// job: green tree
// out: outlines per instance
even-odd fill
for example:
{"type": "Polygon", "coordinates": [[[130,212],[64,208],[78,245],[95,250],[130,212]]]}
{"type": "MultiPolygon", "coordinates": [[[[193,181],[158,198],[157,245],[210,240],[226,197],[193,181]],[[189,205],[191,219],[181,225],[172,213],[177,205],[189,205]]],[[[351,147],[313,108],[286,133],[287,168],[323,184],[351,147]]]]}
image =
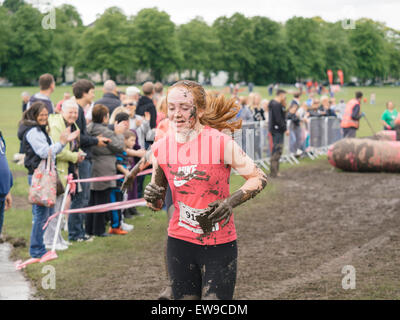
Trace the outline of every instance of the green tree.
{"type": "Polygon", "coordinates": [[[254,65],[249,76],[249,78],[257,84],[265,84],[279,80],[284,80],[283,75],[287,74],[286,71],[288,63],[287,62],[288,59],[286,45],[283,38],[282,31],[282,26],[278,23],[271,20],[265,17],[256,16],[251,19],[252,25],[252,31],[250,47],[250,51],[255,60],[254,65]]]}
{"type": "Polygon", "coordinates": [[[0,31],[1,29],[0,36],[0,73],[1,75],[4,64],[6,64],[8,60],[9,40],[11,37],[11,30],[9,24],[9,19],[7,11],[7,9],[3,7],[0,7],[0,31]]]}
{"type": "Polygon", "coordinates": [[[324,47],[325,50],[324,55],[325,59],[324,70],[326,71],[331,68],[335,75],[337,70],[342,70],[344,74],[345,79],[347,79],[352,75],[354,75],[355,63],[355,58],[352,47],[349,41],[348,30],[343,29],[341,22],[337,22],[335,23],[326,23],[322,29],[322,33],[325,44],[324,47]]]}
{"type": "Polygon", "coordinates": [[[212,25],[215,30],[221,46],[218,66],[229,73],[229,81],[235,81],[242,80],[249,81],[251,71],[254,67],[256,62],[251,52],[252,40],[252,31],[251,20],[239,13],[236,13],[228,18],[224,16],[216,19],[212,25]],[[237,79],[235,76],[236,72],[238,75],[237,79]]]}
{"type": "Polygon", "coordinates": [[[146,9],[142,9],[136,16],[132,17],[131,22],[130,43],[133,47],[138,60],[137,68],[140,70],[149,70],[155,80],[161,81],[169,73],[179,70],[179,66],[182,61],[182,55],[176,33],[176,28],[169,15],[165,11],[160,11],[156,8],[150,8],[146,9]]]}
{"type": "Polygon", "coordinates": [[[99,72],[101,75],[106,69],[111,79],[116,80],[117,75],[128,75],[132,70],[132,62],[135,58],[128,40],[129,31],[127,18],[120,9],[116,7],[108,8],[95,22],[94,25],[87,27],[79,41],[79,48],[76,55],[75,63],[75,67],[78,72],[99,72]]]}
{"type": "Polygon", "coordinates": [[[384,26],[385,42],[385,78],[389,78],[400,79],[400,31],[395,30],[391,28],[384,26]]]}
{"type": "Polygon", "coordinates": [[[363,81],[370,79],[382,78],[385,73],[385,44],[384,33],[379,24],[375,23],[371,20],[365,19],[356,21],[356,28],[350,30],[350,41],[354,54],[356,63],[355,74],[363,81]]]}
{"type": "Polygon", "coordinates": [[[22,5],[10,18],[10,27],[13,31],[9,41],[8,60],[4,67],[3,72],[8,79],[18,85],[25,85],[30,84],[38,78],[42,73],[51,73],[56,76],[59,74],[59,61],[53,45],[53,32],[42,29],[42,23],[43,15],[36,9],[29,5],[22,5]]]}
{"type": "Polygon", "coordinates": [[[204,72],[206,75],[215,69],[214,64],[215,57],[214,53],[219,50],[219,43],[214,31],[203,19],[198,17],[185,24],[178,27],[177,32],[180,47],[182,51],[183,59],[181,69],[190,70],[191,74],[194,72],[193,80],[194,78],[198,82],[198,76],[200,72],[204,72]]]}
{"type": "Polygon", "coordinates": [[[12,12],[14,13],[18,11],[19,8],[25,4],[26,3],[22,0],[4,0],[2,6],[6,8],[12,12]]]}
{"type": "Polygon", "coordinates": [[[310,77],[317,79],[325,78],[324,62],[325,60],[324,53],[325,49],[321,33],[320,19],[310,18],[295,17],[288,20],[285,25],[285,31],[286,35],[287,47],[290,52],[289,70],[296,79],[306,79],[310,77]]]}
{"type": "Polygon", "coordinates": [[[54,48],[56,49],[61,65],[61,73],[62,81],[65,82],[65,74],[67,67],[72,66],[78,49],[79,39],[84,30],[83,24],[80,15],[75,7],[71,5],[64,4],[56,9],[56,28],[54,31],[54,48]]]}

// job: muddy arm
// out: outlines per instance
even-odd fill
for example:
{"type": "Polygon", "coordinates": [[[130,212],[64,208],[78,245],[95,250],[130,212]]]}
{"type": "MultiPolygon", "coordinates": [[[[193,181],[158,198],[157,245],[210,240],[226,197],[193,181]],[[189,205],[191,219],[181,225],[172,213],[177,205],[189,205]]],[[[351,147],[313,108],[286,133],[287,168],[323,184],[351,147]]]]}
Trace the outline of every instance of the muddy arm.
{"type": "Polygon", "coordinates": [[[242,187],[227,198],[223,200],[219,200],[214,202],[209,205],[213,213],[207,217],[213,222],[213,224],[222,220],[226,219],[222,227],[228,223],[231,215],[234,208],[254,197],[266,187],[267,183],[267,176],[261,169],[257,167],[253,160],[238,146],[236,142],[232,141],[227,144],[224,157],[226,163],[231,165],[246,181],[242,187]]]}
{"type": "Polygon", "coordinates": [[[164,202],[166,191],[168,186],[168,182],[164,172],[160,166],[159,166],[157,161],[154,156],[152,161],[153,167],[153,171],[151,181],[146,187],[144,191],[144,198],[147,202],[147,206],[151,208],[152,210],[157,211],[161,210],[164,202]]]}
{"type": "Polygon", "coordinates": [[[127,191],[139,173],[148,167],[151,164],[152,152],[150,148],[148,151],[147,149],[145,156],[141,158],[141,160],[133,167],[129,173],[125,178],[121,187],[121,191],[123,192],[127,191]]]}

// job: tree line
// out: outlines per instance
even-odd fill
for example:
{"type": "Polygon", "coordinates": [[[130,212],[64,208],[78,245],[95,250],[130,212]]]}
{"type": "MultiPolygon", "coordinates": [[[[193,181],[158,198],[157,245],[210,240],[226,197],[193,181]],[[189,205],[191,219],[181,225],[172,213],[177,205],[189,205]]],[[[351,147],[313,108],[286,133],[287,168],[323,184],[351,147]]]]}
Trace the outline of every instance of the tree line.
{"type": "Polygon", "coordinates": [[[143,9],[133,16],[128,16],[118,7],[110,7],[89,26],[84,26],[80,14],[74,6],[65,4],[56,8],[56,29],[46,29],[42,28],[42,19],[46,14],[21,0],[5,0],[0,7],[0,75],[17,85],[28,85],[34,83],[40,74],[51,73],[65,81],[65,72],[68,67],[74,67],[75,73],[84,76],[93,72],[107,72],[111,79],[122,77],[132,77],[138,71],[149,71],[155,81],[163,81],[171,73],[189,71],[190,78],[196,80],[201,72],[208,78],[214,72],[225,70],[229,75],[229,82],[243,81],[263,85],[274,82],[289,83],[309,79],[326,80],[326,70],[343,70],[347,82],[352,75],[363,81],[372,80],[400,79],[400,32],[370,19],[357,20],[353,29],[344,28],[341,20],[334,23],[324,21],[319,17],[310,18],[294,17],[281,24],[263,16],[247,17],[238,12],[229,17],[220,16],[210,26],[199,16],[185,24],[175,25],[168,14],[155,8],[143,9]]]}

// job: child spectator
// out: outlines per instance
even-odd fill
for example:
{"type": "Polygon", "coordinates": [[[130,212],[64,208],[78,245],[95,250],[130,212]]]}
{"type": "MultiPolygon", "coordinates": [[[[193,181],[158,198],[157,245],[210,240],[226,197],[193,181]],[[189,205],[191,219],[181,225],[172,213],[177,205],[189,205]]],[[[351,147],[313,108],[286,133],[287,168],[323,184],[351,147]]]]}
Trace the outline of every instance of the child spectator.
{"type": "MultiPolygon", "coordinates": [[[[138,186],[137,179],[134,179],[132,185],[128,188],[127,193],[127,200],[133,200],[138,198],[138,186]]],[[[130,218],[133,216],[138,216],[140,215],[137,210],[136,207],[132,207],[123,211],[123,214],[124,218],[130,218]]],[[[139,162],[141,158],[139,157],[134,156],[132,157],[128,157],[129,165],[129,170],[130,170],[139,162]]],[[[132,129],[128,130],[133,133],[135,137],[135,143],[132,149],[135,150],[142,150],[138,142],[138,136],[136,131],[132,129]]]]}
{"type": "MultiPolygon", "coordinates": [[[[126,176],[129,172],[129,163],[127,149],[133,149],[136,141],[136,137],[134,133],[128,130],[124,132],[124,145],[125,147],[123,152],[116,155],[116,168],[117,174],[122,174],[126,176]]],[[[109,231],[110,234],[115,234],[122,235],[126,234],[133,229],[133,226],[128,224],[124,223],[122,219],[121,210],[111,210],[111,225],[109,231]]],[[[123,200],[123,194],[120,189],[121,186],[124,178],[117,180],[117,186],[111,191],[110,202],[119,202],[123,200]]]]}
{"type": "MultiPolygon", "coordinates": [[[[137,136],[135,132],[129,130],[124,133],[124,137],[125,149],[122,153],[117,155],[117,160],[116,165],[118,174],[123,174],[126,176],[128,175],[132,167],[133,157],[128,156],[127,150],[133,150],[136,144],[137,136]]],[[[128,200],[128,194],[123,194],[120,190],[124,179],[123,178],[117,181],[117,186],[116,195],[117,201],[128,200]]],[[[121,229],[125,231],[131,231],[134,227],[126,223],[123,220],[121,216],[121,212],[119,212],[118,217],[120,221],[121,229]]],[[[135,207],[132,207],[131,210],[124,210],[122,217],[126,218],[131,217],[132,213],[136,215],[138,214],[135,207]]],[[[113,228],[116,224],[114,219],[118,216],[113,212],[113,219],[114,223],[112,226],[113,228]]],[[[129,200],[137,199],[135,197],[129,200]]],[[[134,187],[136,187],[136,183],[134,183],[134,187]]]]}
{"type": "Polygon", "coordinates": [[[370,98],[370,103],[371,105],[375,105],[376,99],[376,94],[375,93],[371,93],[370,98]]]}
{"type": "MultiPolygon", "coordinates": [[[[126,112],[122,112],[117,114],[115,118],[115,126],[122,124],[120,123],[125,123],[124,138],[124,150],[116,155],[116,173],[128,174],[130,169],[129,165],[130,159],[128,158],[137,157],[142,157],[144,154],[144,150],[134,150],[136,142],[136,134],[129,130],[129,116],[126,112]]],[[[111,226],[109,230],[109,234],[125,234],[133,229],[133,226],[121,222],[121,210],[112,210],[111,213],[111,226]]],[[[123,180],[124,179],[117,181],[117,186],[111,190],[110,202],[117,202],[123,200],[123,195],[120,190],[123,180]]]]}

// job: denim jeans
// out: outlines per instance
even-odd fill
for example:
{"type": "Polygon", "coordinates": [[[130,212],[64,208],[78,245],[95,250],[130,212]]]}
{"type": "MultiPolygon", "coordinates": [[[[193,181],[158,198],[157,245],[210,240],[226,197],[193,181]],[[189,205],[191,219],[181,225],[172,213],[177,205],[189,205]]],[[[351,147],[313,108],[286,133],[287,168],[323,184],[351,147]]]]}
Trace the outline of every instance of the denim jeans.
{"type": "MultiPolygon", "coordinates": [[[[32,206],[33,222],[31,235],[30,242],[30,254],[32,258],[41,258],[47,251],[45,247],[43,239],[44,233],[43,227],[47,220],[49,216],[51,216],[54,212],[54,208],[50,208],[33,204],[32,206]]],[[[29,185],[31,184],[32,176],[33,175],[29,175],[28,178],[29,185]]]]}
{"type": "Polygon", "coordinates": [[[30,241],[30,254],[32,258],[39,258],[43,256],[47,251],[45,247],[43,239],[44,233],[43,227],[47,220],[49,216],[53,215],[54,209],[50,208],[33,204],[32,206],[33,216],[33,220],[32,231],[30,241]]]}
{"type": "Polygon", "coordinates": [[[2,232],[2,228],[4,219],[4,213],[5,203],[5,199],[1,200],[0,201],[0,236],[2,232]]]}
{"type": "Polygon", "coordinates": [[[290,131],[289,142],[289,147],[290,153],[297,153],[295,152],[299,149],[303,151],[304,151],[302,137],[302,128],[299,126],[293,126],[290,131]]]}
{"type": "MultiPolygon", "coordinates": [[[[78,213],[74,213],[69,215],[68,220],[68,237],[70,241],[74,241],[85,236],[85,230],[83,225],[85,218],[85,214],[78,213]]],[[[71,205],[71,209],[84,208],[88,206],[90,194],[90,183],[81,183],[82,191],[75,194],[72,200],[71,205]]],[[[80,163],[78,168],[79,172],[79,178],[82,179],[90,178],[92,165],[90,160],[85,160],[80,163]]]]}

